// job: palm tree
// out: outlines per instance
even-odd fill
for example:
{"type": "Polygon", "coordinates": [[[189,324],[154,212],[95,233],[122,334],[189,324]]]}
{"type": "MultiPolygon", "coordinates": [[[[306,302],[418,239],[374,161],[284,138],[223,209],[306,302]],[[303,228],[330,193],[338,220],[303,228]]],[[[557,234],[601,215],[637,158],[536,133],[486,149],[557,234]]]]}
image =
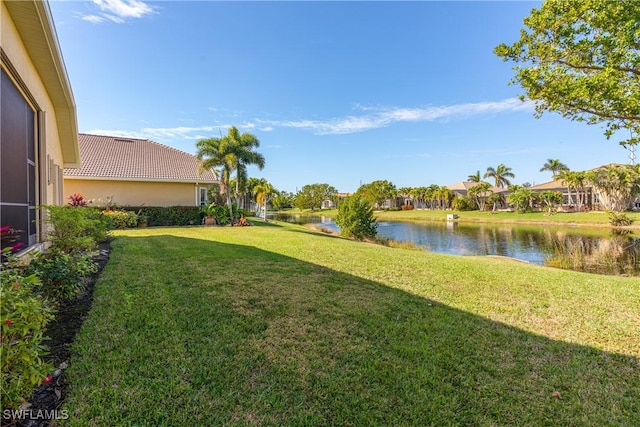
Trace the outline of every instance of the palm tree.
{"type": "Polygon", "coordinates": [[[267,221],[267,205],[273,195],[275,195],[277,192],[274,187],[270,183],[265,181],[257,185],[253,190],[256,196],[256,200],[259,206],[263,206],[264,211],[263,218],[266,223],[267,221]]]}
{"type": "Polygon", "coordinates": [[[479,170],[476,173],[468,176],[468,181],[471,182],[480,182],[481,180],[481,174],[479,170]]]}
{"type": "Polygon", "coordinates": [[[480,211],[484,211],[487,200],[493,193],[491,186],[488,182],[482,181],[470,188],[467,193],[475,202],[477,206],[480,211]]]}
{"type": "Polygon", "coordinates": [[[429,199],[429,208],[433,210],[436,209],[437,202],[439,195],[439,186],[435,184],[431,184],[426,190],[425,195],[425,199],[429,199]]]}
{"type": "Polygon", "coordinates": [[[504,188],[510,185],[511,183],[508,178],[516,178],[511,168],[503,164],[499,164],[495,169],[492,167],[488,167],[487,171],[484,175],[484,178],[494,178],[496,187],[504,188]]]}
{"type": "Polygon", "coordinates": [[[605,208],[614,212],[621,212],[627,209],[632,202],[640,193],[640,166],[636,165],[622,165],[613,164],[601,167],[596,170],[589,173],[587,177],[590,182],[599,196],[600,201],[605,208]]]}
{"type": "MultiPolygon", "coordinates": [[[[249,177],[245,183],[246,190],[244,192],[244,199],[248,199],[252,201],[256,200],[255,188],[260,184],[263,184],[267,182],[266,179],[262,178],[249,177]]],[[[250,205],[249,209],[253,209],[250,205]]]]}
{"type": "Polygon", "coordinates": [[[232,139],[233,152],[235,156],[235,163],[234,168],[236,172],[235,190],[236,200],[236,204],[239,205],[239,198],[246,189],[247,175],[247,165],[256,165],[261,171],[264,167],[265,163],[265,159],[263,155],[252,150],[260,146],[260,142],[253,134],[247,133],[240,134],[236,127],[232,126],[228,132],[228,137],[232,139]]]}
{"type": "Polygon", "coordinates": [[[450,204],[454,197],[455,196],[452,190],[451,190],[446,186],[440,186],[435,192],[434,196],[436,196],[440,209],[448,209],[450,206],[450,204]]]}
{"type": "Polygon", "coordinates": [[[200,168],[201,171],[213,169],[221,167],[219,175],[220,181],[220,191],[225,194],[226,200],[230,215],[232,215],[232,208],[229,184],[230,180],[230,176],[235,164],[235,156],[232,151],[232,146],[228,137],[217,138],[202,139],[196,143],[197,152],[196,157],[201,161],[200,168]]]}
{"type": "Polygon", "coordinates": [[[222,167],[220,178],[221,186],[221,191],[225,192],[227,204],[231,218],[234,218],[231,200],[230,183],[230,177],[233,171],[236,171],[236,198],[239,198],[240,188],[240,181],[246,181],[246,166],[252,164],[256,164],[261,170],[264,166],[265,161],[263,155],[252,150],[259,145],[259,141],[254,135],[247,133],[240,134],[236,127],[232,126],[225,137],[213,138],[199,140],[196,145],[197,149],[197,158],[202,161],[201,166],[201,170],[222,167]]]}
{"type": "Polygon", "coordinates": [[[547,159],[546,163],[543,166],[540,170],[540,172],[547,171],[551,171],[553,180],[556,180],[558,176],[561,171],[568,171],[569,169],[567,165],[563,163],[558,159],[547,159]]]}
{"type": "Polygon", "coordinates": [[[586,187],[587,176],[585,172],[563,170],[558,173],[558,178],[567,188],[569,206],[573,204],[572,195],[571,191],[574,190],[576,195],[576,210],[581,210],[583,203],[587,203],[585,185],[586,187]]]}

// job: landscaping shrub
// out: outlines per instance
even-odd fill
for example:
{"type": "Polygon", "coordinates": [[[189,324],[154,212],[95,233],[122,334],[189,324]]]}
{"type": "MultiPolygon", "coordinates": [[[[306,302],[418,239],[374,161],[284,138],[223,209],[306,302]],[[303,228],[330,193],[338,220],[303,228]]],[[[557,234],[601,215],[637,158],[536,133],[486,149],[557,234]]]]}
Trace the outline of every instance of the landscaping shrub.
{"type": "Polygon", "coordinates": [[[54,249],[65,253],[86,252],[95,248],[97,242],[106,240],[108,236],[108,230],[109,224],[104,216],[95,208],[63,206],[46,206],[48,213],[48,220],[53,229],[49,231],[48,237],[54,249]]]}
{"type": "Polygon", "coordinates": [[[218,225],[228,225],[231,221],[231,216],[227,205],[216,205],[212,203],[208,206],[202,210],[204,215],[208,217],[214,217],[218,225]]]}
{"type": "Polygon", "coordinates": [[[0,325],[1,331],[0,362],[2,374],[0,389],[2,409],[17,409],[23,400],[29,397],[34,388],[41,383],[48,373],[52,371],[52,365],[41,360],[41,356],[45,353],[45,349],[42,345],[44,328],[52,318],[52,309],[43,298],[34,293],[34,289],[38,284],[38,278],[34,275],[23,277],[16,272],[3,266],[0,272],[0,325]]]}
{"type": "Polygon", "coordinates": [[[412,205],[402,205],[401,209],[404,210],[413,210],[414,208],[414,206],[412,205]]]}
{"type": "Polygon", "coordinates": [[[138,224],[138,215],[134,212],[122,210],[113,210],[109,209],[102,212],[104,216],[108,219],[111,228],[118,229],[135,228],[138,224]]]}
{"type": "Polygon", "coordinates": [[[147,217],[148,226],[180,226],[200,224],[202,218],[200,206],[180,206],[160,207],[146,206],[134,207],[126,206],[119,209],[138,213],[138,215],[143,215],[147,217]]]}
{"type": "Polygon", "coordinates": [[[624,226],[631,226],[634,222],[634,220],[628,217],[626,213],[622,212],[618,213],[611,211],[606,211],[609,218],[610,224],[617,227],[624,226]]]}
{"type": "Polygon", "coordinates": [[[471,197],[467,196],[456,196],[451,203],[451,208],[456,211],[468,211],[477,210],[477,206],[475,202],[471,197]]]}
{"type": "Polygon", "coordinates": [[[341,204],[335,219],[336,224],[340,227],[341,234],[348,237],[353,237],[361,240],[365,238],[372,238],[376,236],[377,232],[377,223],[373,215],[373,209],[370,204],[365,201],[361,196],[356,194],[356,195],[349,197],[341,204]]]}
{"type": "Polygon", "coordinates": [[[97,271],[97,264],[92,260],[90,256],[84,253],[79,253],[69,254],[61,252],[52,252],[45,254],[39,254],[30,262],[27,272],[31,274],[35,274],[39,279],[41,284],[38,289],[44,296],[51,299],[60,304],[70,301],[78,295],[83,288],[84,284],[84,278],[97,271]]]}

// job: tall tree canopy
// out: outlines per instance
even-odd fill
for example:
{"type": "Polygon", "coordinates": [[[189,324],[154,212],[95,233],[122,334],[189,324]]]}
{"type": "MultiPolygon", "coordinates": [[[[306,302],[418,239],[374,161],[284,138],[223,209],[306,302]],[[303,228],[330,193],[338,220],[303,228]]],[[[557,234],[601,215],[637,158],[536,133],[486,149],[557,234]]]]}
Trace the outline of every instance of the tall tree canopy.
{"type": "Polygon", "coordinates": [[[468,190],[468,196],[472,198],[480,211],[484,211],[486,203],[490,197],[494,194],[490,184],[487,182],[482,181],[475,185],[468,190]]]}
{"type": "Polygon", "coordinates": [[[495,48],[495,53],[506,61],[510,60],[517,64],[514,68],[516,74],[511,83],[519,83],[526,90],[526,97],[536,102],[536,117],[541,116],[544,111],[555,111],[570,119],[591,124],[605,123],[605,137],[610,138],[617,130],[626,129],[631,132],[622,139],[621,144],[637,144],[640,131],[640,0],[546,0],[539,9],[533,9],[524,22],[526,28],[521,30],[520,39],[512,45],[501,44],[495,48]]]}
{"type": "Polygon", "coordinates": [[[474,174],[470,175],[467,178],[469,182],[480,182],[481,180],[481,174],[479,170],[474,174]]]}
{"type": "Polygon", "coordinates": [[[547,171],[551,171],[554,181],[558,176],[560,172],[569,170],[569,167],[558,159],[548,159],[540,170],[540,172],[547,171]]]}
{"type": "Polygon", "coordinates": [[[596,170],[587,173],[587,179],[594,187],[599,196],[600,201],[606,209],[616,212],[622,212],[629,208],[635,198],[640,195],[640,166],[636,165],[624,165],[612,164],[601,167],[596,170]]]}
{"type": "Polygon", "coordinates": [[[503,164],[499,164],[496,168],[488,167],[486,173],[484,174],[484,178],[493,178],[495,181],[495,186],[501,188],[508,187],[511,183],[508,178],[515,178],[515,174],[512,172],[512,168],[507,166],[503,164]]]}
{"type": "Polygon", "coordinates": [[[317,183],[303,186],[301,190],[295,195],[295,205],[300,209],[311,209],[312,211],[321,207],[324,200],[329,199],[335,199],[338,193],[336,188],[326,183],[317,183]]]}
{"type": "Polygon", "coordinates": [[[363,199],[375,207],[381,208],[386,200],[395,198],[397,193],[397,189],[394,184],[386,180],[377,180],[370,183],[361,185],[356,192],[361,195],[363,199]]]}

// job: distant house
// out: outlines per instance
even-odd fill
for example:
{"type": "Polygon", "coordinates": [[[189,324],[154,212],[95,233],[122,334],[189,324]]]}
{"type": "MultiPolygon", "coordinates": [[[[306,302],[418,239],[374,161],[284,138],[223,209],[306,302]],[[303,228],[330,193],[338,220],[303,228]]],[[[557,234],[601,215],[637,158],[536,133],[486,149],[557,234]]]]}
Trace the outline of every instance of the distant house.
{"type": "Polygon", "coordinates": [[[20,232],[20,243],[27,248],[36,246],[46,239],[44,211],[36,209],[41,205],[58,205],[64,203],[62,168],[72,169],[80,166],[75,102],[65,67],[48,3],[36,0],[0,1],[0,223],[1,227],[8,226],[20,232]]]}
{"type": "MultiPolygon", "coordinates": [[[[598,192],[592,185],[587,182],[579,192],[574,188],[570,189],[562,179],[555,180],[530,187],[531,190],[538,192],[549,191],[558,192],[562,194],[562,203],[559,207],[560,211],[572,212],[580,209],[584,211],[591,210],[600,211],[605,210],[600,201],[600,196],[598,192]]],[[[634,210],[640,210],[640,197],[634,201],[630,207],[634,210]]],[[[603,167],[603,166],[588,170],[593,171],[603,167]]]]}
{"type": "Polygon", "coordinates": [[[145,139],[80,134],[78,138],[82,168],[64,170],[65,197],[79,192],[85,199],[93,201],[95,205],[103,205],[109,202],[122,206],[196,206],[208,204],[208,192],[211,186],[219,182],[214,171],[210,170],[201,173],[199,169],[200,163],[194,155],[145,139]]]}
{"type": "Polygon", "coordinates": [[[334,209],[338,208],[339,205],[341,201],[342,201],[351,195],[350,193],[337,193],[335,197],[333,198],[328,198],[322,201],[321,209],[334,209]]]}

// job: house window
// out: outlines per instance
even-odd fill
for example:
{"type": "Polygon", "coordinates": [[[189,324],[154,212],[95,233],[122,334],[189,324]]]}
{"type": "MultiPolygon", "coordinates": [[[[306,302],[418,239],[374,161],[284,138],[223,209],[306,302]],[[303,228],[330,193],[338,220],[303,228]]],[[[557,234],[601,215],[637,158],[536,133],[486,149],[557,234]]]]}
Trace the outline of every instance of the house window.
{"type": "Polygon", "coordinates": [[[23,245],[28,246],[36,243],[37,239],[36,208],[39,188],[37,180],[37,156],[35,111],[3,69],[0,69],[0,92],[2,96],[0,102],[0,150],[2,154],[0,162],[1,179],[0,188],[0,225],[9,226],[20,231],[20,241],[23,245]]]}
{"type": "Polygon", "coordinates": [[[200,206],[204,206],[208,205],[207,188],[201,188],[203,187],[199,188],[199,204],[200,206]]]}

